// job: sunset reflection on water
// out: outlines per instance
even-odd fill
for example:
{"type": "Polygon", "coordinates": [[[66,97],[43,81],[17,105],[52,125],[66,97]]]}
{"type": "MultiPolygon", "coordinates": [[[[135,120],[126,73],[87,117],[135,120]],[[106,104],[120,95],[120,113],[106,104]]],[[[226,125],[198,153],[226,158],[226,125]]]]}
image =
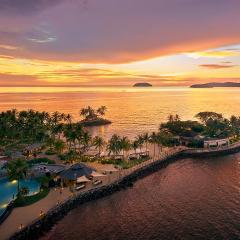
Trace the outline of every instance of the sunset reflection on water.
{"type": "Polygon", "coordinates": [[[129,88],[125,87],[121,88],[117,87],[85,88],[46,88],[0,88],[0,110],[2,111],[15,108],[19,110],[26,109],[32,109],[51,112],[56,111],[72,114],[74,120],[80,120],[79,111],[82,107],[88,106],[97,107],[103,105],[107,106],[108,110],[106,117],[114,123],[108,126],[93,128],[91,131],[107,137],[114,133],[131,137],[131,138],[137,134],[147,131],[156,131],[163,120],[164,122],[169,114],[179,114],[184,119],[192,119],[197,112],[204,111],[211,111],[220,112],[228,116],[233,114],[240,115],[239,109],[240,99],[240,89],[236,88],[197,89],[185,88],[184,87],[174,88],[167,87],[161,88],[129,88]]]}

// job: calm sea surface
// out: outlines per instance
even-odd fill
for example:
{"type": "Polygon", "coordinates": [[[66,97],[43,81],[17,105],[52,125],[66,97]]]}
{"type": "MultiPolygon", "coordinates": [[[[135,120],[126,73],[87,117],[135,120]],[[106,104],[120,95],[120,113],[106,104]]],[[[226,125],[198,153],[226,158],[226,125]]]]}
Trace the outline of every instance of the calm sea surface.
{"type": "MultiPolygon", "coordinates": [[[[207,159],[185,159],[171,164],[165,168],[147,177],[136,182],[133,187],[119,192],[105,198],[85,204],[69,213],[44,239],[51,240],[66,239],[113,240],[132,239],[137,240],[144,239],[207,239],[240,239],[240,153],[223,157],[207,159]]],[[[113,88],[103,89],[99,88],[69,89],[53,89],[7,89],[0,89],[0,110],[6,110],[11,108],[24,109],[32,108],[37,110],[56,111],[71,113],[77,121],[79,117],[78,113],[80,108],[89,105],[95,107],[106,105],[109,110],[106,117],[112,120],[113,124],[106,127],[96,128],[92,131],[109,137],[112,133],[116,133],[132,137],[136,134],[148,131],[157,130],[160,122],[165,121],[168,114],[178,114],[184,119],[190,119],[200,111],[215,111],[223,113],[227,116],[233,114],[240,115],[240,89],[200,89],[178,88],[150,88],[146,89],[124,88],[113,88]],[[11,91],[18,91],[18,93],[8,93],[11,91]]]]}
{"type": "Polygon", "coordinates": [[[169,114],[178,114],[184,119],[191,119],[196,114],[201,111],[214,111],[223,113],[227,116],[234,114],[240,114],[240,88],[225,88],[205,89],[175,88],[122,88],[117,88],[110,87],[106,88],[0,88],[0,109],[1,111],[13,108],[20,110],[33,108],[34,109],[44,111],[58,111],[72,114],[75,120],[80,119],[79,111],[82,107],[87,106],[98,107],[102,105],[107,106],[108,110],[106,117],[112,120],[113,124],[98,128],[92,129],[93,133],[104,135],[108,137],[114,133],[131,137],[146,131],[154,131],[158,129],[160,123],[165,120],[169,114]]]}
{"type": "Polygon", "coordinates": [[[61,239],[68,240],[125,240],[144,240],[148,239],[155,240],[170,240],[174,239],[183,240],[201,239],[208,240],[212,239],[217,240],[223,239],[230,240],[240,239],[240,154],[236,154],[218,158],[205,159],[185,159],[171,164],[165,168],[136,182],[133,187],[116,193],[112,195],[99,200],[84,204],[71,212],[52,229],[42,240],[56,240],[61,239]]]}

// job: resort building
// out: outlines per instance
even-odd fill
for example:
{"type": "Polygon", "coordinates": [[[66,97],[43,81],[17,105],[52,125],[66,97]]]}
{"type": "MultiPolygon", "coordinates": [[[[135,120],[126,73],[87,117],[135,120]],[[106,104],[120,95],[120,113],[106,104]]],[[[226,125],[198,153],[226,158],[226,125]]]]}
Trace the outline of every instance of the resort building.
{"type": "Polygon", "coordinates": [[[84,177],[84,179],[85,179],[91,176],[91,174],[95,171],[94,169],[87,166],[83,164],[79,163],[72,165],[71,167],[64,171],[59,174],[61,175],[59,175],[63,183],[67,185],[71,185],[77,182],[84,177]]]}
{"type": "Polygon", "coordinates": [[[37,176],[48,175],[55,176],[59,174],[65,170],[66,168],[66,166],[54,164],[36,164],[31,168],[31,172],[35,177],[37,176]]]}
{"type": "Polygon", "coordinates": [[[150,151],[151,150],[146,149],[148,150],[135,149],[137,150],[130,150],[128,153],[128,159],[131,160],[138,159],[146,157],[149,157],[150,151]]]}
{"type": "Polygon", "coordinates": [[[204,148],[211,148],[224,147],[229,145],[230,143],[230,139],[228,138],[224,139],[210,139],[204,140],[204,148]]]}

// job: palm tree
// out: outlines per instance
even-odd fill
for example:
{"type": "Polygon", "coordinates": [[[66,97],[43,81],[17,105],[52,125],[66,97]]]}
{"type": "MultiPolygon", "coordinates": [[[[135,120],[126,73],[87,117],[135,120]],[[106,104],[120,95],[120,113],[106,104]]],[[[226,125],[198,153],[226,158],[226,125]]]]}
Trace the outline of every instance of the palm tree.
{"type": "Polygon", "coordinates": [[[101,106],[101,107],[97,109],[97,113],[102,116],[104,116],[107,110],[107,107],[105,106],[101,106]]]}
{"type": "Polygon", "coordinates": [[[71,162],[69,163],[73,163],[77,160],[78,156],[77,152],[73,150],[70,150],[66,155],[66,161],[71,162]]]}
{"type": "Polygon", "coordinates": [[[149,136],[148,133],[146,133],[142,135],[143,140],[145,143],[146,153],[147,151],[148,144],[149,140],[149,136]]]}
{"type": "Polygon", "coordinates": [[[121,151],[120,143],[121,137],[116,134],[114,134],[108,142],[107,148],[109,152],[109,156],[112,152],[114,156],[114,159],[116,155],[119,154],[120,150],[121,151]]]}
{"type": "Polygon", "coordinates": [[[56,112],[53,112],[51,117],[53,125],[55,125],[59,123],[62,119],[61,115],[62,117],[61,113],[57,112],[59,111],[54,111],[56,112]]]}
{"type": "Polygon", "coordinates": [[[53,148],[54,147],[55,139],[51,137],[47,138],[45,143],[46,145],[47,146],[51,148],[53,148]]]}
{"type": "Polygon", "coordinates": [[[140,152],[144,143],[144,140],[142,135],[138,135],[135,140],[138,142],[138,145],[140,149],[140,152]]]}
{"type": "Polygon", "coordinates": [[[96,114],[94,109],[92,107],[88,106],[87,108],[82,108],[80,111],[80,115],[84,117],[85,117],[86,120],[92,120],[97,118],[97,114],[96,114]]]}
{"type": "Polygon", "coordinates": [[[125,136],[121,138],[119,142],[119,146],[120,148],[123,152],[123,157],[125,160],[125,152],[130,150],[131,146],[130,140],[126,137],[125,136]]]}
{"type": "Polygon", "coordinates": [[[169,133],[162,130],[163,131],[159,131],[157,135],[157,139],[156,142],[159,148],[159,152],[162,151],[162,147],[165,146],[171,146],[173,141],[173,136],[169,133]]]}
{"type": "Polygon", "coordinates": [[[82,117],[86,118],[88,114],[88,110],[86,108],[82,108],[80,111],[80,116],[84,116],[82,117]]]}
{"type": "Polygon", "coordinates": [[[63,131],[64,126],[63,123],[59,123],[55,124],[52,128],[52,133],[54,136],[54,138],[57,134],[57,138],[60,139],[61,134],[63,131]]]}
{"type": "Polygon", "coordinates": [[[98,154],[100,158],[102,148],[104,147],[105,142],[103,138],[99,136],[95,136],[93,139],[93,147],[94,145],[97,150],[98,148],[99,153],[98,154]]]}
{"type": "Polygon", "coordinates": [[[84,131],[82,137],[82,142],[84,150],[85,151],[89,148],[90,144],[92,138],[90,133],[88,131],[84,131]]]}
{"type": "Polygon", "coordinates": [[[25,178],[27,174],[28,166],[26,160],[22,159],[17,159],[9,162],[7,166],[7,173],[10,180],[17,180],[18,185],[17,186],[17,195],[19,195],[20,191],[20,180],[25,178]]]}
{"type": "Polygon", "coordinates": [[[179,115],[177,113],[175,116],[175,121],[181,121],[181,119],[179,115]]]}
{"type": "Polygon", "coordinates": [[[73,144],[74,146],[75,152],[76,150],[76,144],[77,136],[75,131],[74,130],[72,125],[68,124],[66,126],[65,124],[64,132],[64,136],[66,140],[68,147],[69,151],[71,150],[72,146],[73,144]]]}
{"type": "Polygon", "coordinates": [[[234,137],[238,137],[240,134],[240,117],[237,117],[233,115],[232,117],[231,115],[230,122],[230,126],[232,134],[234,137]]]}
{"type": "Polygon", "coordinates": [[[179,115],[178,114],[172,115],[174,114],[170,114],[168,117],[168,121],[171,122],[180,121],[181,119],[179,115]]]}
{"type": "Polygon", "coordinates": [[[174,120],[174,116],[171,114],[170,114],[167,119],[168,119],[169,122],[173,122],[174,120]]]}
{"type": "Polygon", "coordinates": [[[139,141],[138,140],[134,140],[132,143],[132,147],[134,150],[136,155],[138,153],[136,151],[139,147],[139,141]]]}
{"type": "Polygon", "coordinates": [[[70,125],[72,122],[72,116],[69,114],[65,115],[66,122],[67,121],[70,125]]]}
{"type": "Polygon", "coordinates": [[[153,131],[149,139],[150,143],[152,143],[154,148],[154,155],[155,157],[155,152],[156,146],[158,139],[157,138],[157,134],[154,132],[153,131]]]}
{"type": "Polygon", "coordinates": [[[65,144],[63,140],[59,139],[57,139],[54,143],[54,147],[57,153],[60,154],[62,153],[65,147],[65,144]]]}

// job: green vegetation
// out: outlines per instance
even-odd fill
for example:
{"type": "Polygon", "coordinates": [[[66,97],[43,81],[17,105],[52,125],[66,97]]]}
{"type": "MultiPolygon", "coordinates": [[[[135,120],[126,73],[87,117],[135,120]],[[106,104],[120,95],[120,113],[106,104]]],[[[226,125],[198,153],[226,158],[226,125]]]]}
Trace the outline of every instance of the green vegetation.
{"type": "Polygon", "coordinates": [[[48,159],[50,158],[35,158],[27,162],[29,165],[30,166],[32,166],[34,164],[44,163],[47,164],[55,164],[55,161],[53,160],[48,159]]]}
{"type": "Polygon", "coordinates": [[[45,154],[51,156],[49,155],[54,155],[58,153],[52,148],[51,148],[47,150],[46,149],[45,154]]]}
{"type": "Polygon", "coordinates": [[[204,125],[204,135],[206,135],[210,137],[215,137],[220,138],[231,137],[235,138],[240,136],[240,117],[232,116],[231,115],[230,119],[224,118],[222,114],[217,113],[213,112],[201,112],[196,115],[196,116],[204,125]]]}
{"type": "Polygon", "coordinates": [[[44,175],[42,176],[41,176],[36,179],[40,184],[41,188],[48,188],[49,186],[49,182],[50,182],[52,178],[48,176],[44,175]]]}
{"type": "Polygon", "coordinates": [[[95,137],[94,137],[92,142],[93,146],[95,146],[96,149],[98,149],[98,154],[100,158],[101,152],[103,150],[105,143],[104,139],[101,137],[97,136],[95,137]]]}
{"type": "Polygon", "coordinates": [[[21,192],[20,191],[20,180],[25,178],[27,174],[28,165],[26,161],[23,159],[17,159],[10,161],[7,165],[7,173],[10,180],[17,180],[17,196],[20,196],[21,192]]]}
{"type": "Polygon", "coordinates": [[[200,133],[204,131],[204,125],[196,121],[189,121],[191,120],[185,121],[181,121],[180,117],[177,115],[170,115],[167,122],[160,125],[160,131],[166,132],[171,134],[174,136],[185,136],[187,137],[192,135],[192,133],[200,133]]]}
{"type": "Polygon", "coordinates": [[[22,207],[30,205],[35,203],[44,198],[48,195],[49,191],[50,191],[49,188],[44,188],[40,190],[40,192],[34,195],[28,196],[22,196],[18,198],[14,201],[14,207],[22,207]]]}
{"type": "Polygon", "coordinates": [[[137,165],[149,159],[150,158],[142,158],[138,159],[135,159],[127,162],[125,161],[120,161],[119,160],[118,165],[124,169],[127,169],[137,165]]]}
{"type": "Polygon", "coordinates": [[[100,108],[96,109],[96,110],[89,106],[85,108],[82,108],[80,111],[80,115],[83,116],[85,121],[91,121],[99,119],[104,116],[107,110],[106,106],[101,106],[100,108]]]}
{"type": "MultiPolygon", "coordinates": [[[[0,113],[0,146],[2,146],[6,149],[22,150],[29,144],[39,142],[44,143],[50,148],[46,152],[46,154],[61,154],[65,148],[65,142],[60,138],[64,135],[67,140],[68,147],[73,145],[76,146],[76,142],[86,145],[87,143],[88,133],[82,127],[86,124],[81,121],[74,123],[72,122],[72,118],[70,114],[65,114],[57,112],[50,113],[31,110],[18,112],[16,109],[0,113]]],[[[106,106],[102,106],[95,110],[90,107],[84,108],[81,111],[81,115],[84,116],[87,121],[103,120],[101,117],[105,115],[106,110],[106,106]]]]}
{"type": "Polygon", "coordinates": [[[201,122],[195,121],[182,121],[178,115],[174,116],[175,115],[170,115],[167,122],[160,125],[160,130],[171,134],[176,137],[185,138],[185,139],[189,137],[190,141],[188,145],[190,147],[194,147],[203,148],[203,141],[200,139],[209,138],[219,138],[217,139],[226,138],[230,138],[232,142],[235,139],[239,139],[240,135],[240,117],[232,116],[228,119],[224,118],[222,114],[213,112],[199,112],[195,117],[201,122]]]}
{"type": "Polygon", "coordinates": [[[121,168],[126,169],[130,168],[145,161],[149,159],[148,157],[136,159],[130,161],[126,161],[110,159],[103,159],[98,162],[101,162],[103,164],[112,164],[116,166],[120,166],[121,168]]]}
{"type": "MultiPolygon", "coordinates": [[[[37,141],[43,143],[46,149],[44,154],[49,155],[57,154],[65,163],[101,161],[110,161],[101,159],[101,152],[106,149],[108,153],[107,158],[111,158],[114,160],[121,158],[125,165],[134,160],[129,160],[128,153],[130,150],[134,150],[136,155],[140,152],[148,153],[148,144],[152,144],[154,149],[154,155],[159,154],[165,146],[169,147],[182,144],[195,148],[203,148],[203,139],[210,138],[230,138],[232,143],[240,138],[240,117],[233,116],[229,119],[225,118],[221,114],[213,112],[200,112],[195,116],[198,121],[188,120],[183,120],[177,115],[169,115],[168,120],[160,124],[159,131],[151,133],[146,133],[136,136],[134,140],[130,140],[125,136],[119,136],[114,133],[107,143],[100,135],[93,138],[84,126],[83,122],[84,121],[90,122],[101,119],[105,115],[106,109],[105,105],[95,110],[89,106],[80,110],[80,115],[84,117],[84,120],[79,122],[72,123],[71,115],[57,112],[51,113],[34,111],[32,110],[18,112],[15,110],[0,113],[0,143],[6,147],[5,149],[9,146],[22,147],[26,146],[26,143],[33,143],[37,141]],[[91,147],[95,147],[98,153],[94,156],[90,157],[86,156],[88,151],[91,147]]],[[[55,163],[47,158],[37,158],[30,161],[29,165],[42,162],[50,164],[55,163]]]]}
{"type": "Polygon", "coordinates": [[[87,106],[89,107],[83,108],[80,111],[80,117],[81,115],[84,119],[81,122],[85,127],[96,126],[109,124],[112,122],[103,118],[107,110],[106,106],[102,106],[96,109],[91,108],[93,107],[87,106]]]}

